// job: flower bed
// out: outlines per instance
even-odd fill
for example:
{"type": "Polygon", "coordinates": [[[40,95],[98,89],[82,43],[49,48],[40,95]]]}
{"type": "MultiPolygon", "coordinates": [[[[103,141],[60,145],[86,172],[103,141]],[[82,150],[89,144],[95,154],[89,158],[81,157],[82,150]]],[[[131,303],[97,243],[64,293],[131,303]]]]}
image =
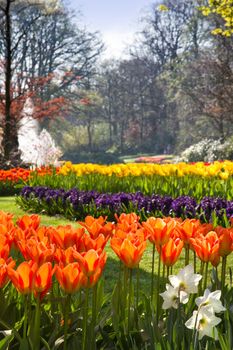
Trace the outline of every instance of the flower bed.
{"type": "Polygon", "coordinates": [[[71,162],[67,162],[60,168],[59,173],[65,175],[73,172],[78,176],[93,174],[100,174],[110,176],[115,175],[119,177],[138,176],[148,176],[153,175],[170,176],[174,175],[178,176],[193,175],[207,177],[219,177],[225,179],[233,174],[233,161],[223,161],[219,162],[217,161],[212,163],[206,163],[202,162],[190,163],[164,164],[138,164],[134,163],[122,164],[115,164],[106,166],[97,164],[72,164],[71,162]]]}
{"type": "Polygon", "coordinates": [[[157,194],[175,197],[189,195],[200,201],[205,196],[223,197],[229,200],[233,200],[233,162],[225,162],[185,164],[186,163],[161,165],[151,164],[122,164],[107,166],[103,166],[95,164],[82,164],[74,165],[68,162],[60,168],[54,169],[49,168],[39,169],[32,171],[17,169],[17,176],[15,168],[6,172],[2,170],[2,178],[0,178],[0,195],[15,193],[18,189],[24,185],[37,186],[45,186],[55,188],[63,188],[67,190],[71,189],[75,187],[85,191],[94,189],[100,192],[109,192],[113,193],[120,192],[136,192],[140,191],[144,194],[148,195],[157,194]]]}
{"type": "Polygon", "coordinates": [[[99,215],[107,215],[110,219],[114,219],[114,213],[128,212],[133,211],[137,213],[143,218],[153,215],[158,216],[172,216],[184,218],[199,218],[204,222],[215,221],[226,226],[229,218],[233,217],[233,201],[229,201],[219,198],[205,197],[198,203],[194,198],[187,196],[181,196],[174,199],[169,196],[160,196],[158,195],[146,196],[141,193],[118,193],[112,194],[104,193],[100,193],[96,191],[81,191],[74,189],[66,191],[62,189],[53,189],[45,187],[31,187],[27,186],[22,189],[19,197],[17,198],[17,202],[23,210],[30,210],[39,213],[43,212],[52,215],[60,214],[70,219],[82,219],[88,214],[96,216],[99,215]]]}
{"type": "Polygon", "coordinates": [[[1,241],[0,250],[0,276],[1,298],[0,321],[3,336],[0,345],[10,348],[31,349],[115,349],[122,348],[133,349],[145,349],[157,347],[168,349],[222,348],[231,349],[233,345],[231,336],[232,322],[231,308],[233,295],[231,286],[227,286],[226,279],[227,258],[233,250],[233,228],[214,227],[208,224],[202,224],[197,220],[169,218],[162,219],[151,217],[142,223],[135,213],[117,215],[114,223],[106,222],[106,218],[100,217],[95,219],[89,215],[76,229],[69,226],[49,227],[41,226],[39,217],[35,215],[21,217],[14,225],[11,214],[0,212],[1,241]],[[110,276],[116,283],[110,297],[105,295],[101,276],[104,272],[107,256],[107,241],[121,262],[110,276]],[[142,294],[140,290],[140,273],[139,264],[148,247],[148,240],[153,244],[150,290],[142,294]],[[184,268],[175,275],[171,275],[173,267],[180,258],[181,251],[184,250],[184,268]],[[211,263],[213,267],[212,278],[207,274],[211,263]],[[157,274],[155,274],[155,262],[157,262],[157,274]],[[221,273],[217,269],[220,263],[221,273]]]}
{"type": "Polygon", "coordinates": [[[0,195],[11,195],[19,192],[22,187],[29,181],[30,177],[34,176],[33,177],[35,180],[38,176],[42,177],[46,175],[51,175],[57,171],[58,173],[59,169],[58,167],[56,170],[49,167],[43,167],[41,168],[35,169],[13,168],[9,170],[0,170],[0,195]]]}

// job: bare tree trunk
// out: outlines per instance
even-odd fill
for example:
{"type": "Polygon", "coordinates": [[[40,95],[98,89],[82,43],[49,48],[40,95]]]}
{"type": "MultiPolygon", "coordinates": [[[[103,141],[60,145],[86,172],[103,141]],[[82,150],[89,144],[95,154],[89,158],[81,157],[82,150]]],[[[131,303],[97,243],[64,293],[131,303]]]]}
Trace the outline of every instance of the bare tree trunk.
{"type": "Polygon", "coordinates": [[[8,0],[5,10],[6,42],[6,52],[5,57],[6,61],[5,68],[5,119],[3,135],[3,144],[4,156],[8,161],[11,157],[12,152],[18,152],[18,138],[16,120],[12,117],[11,112],[12,94],[11,90],[12,76],[12,50],[11,25],[10,10],[10,6],[11,2],[8,0]]]}
{"type": "Polygon", "coordinates": [[[124,150],[124,137],[125,125],[124,121],[121,122],[120,137],[120,153],[123,154],[124,150]]]}
{"type": "Polygon", "coordinates": [[[92,134],[91,125],[91,121],[88,121],[87,128],[88,138],[88,142],[89,150],[92,151],[92,134]]]}

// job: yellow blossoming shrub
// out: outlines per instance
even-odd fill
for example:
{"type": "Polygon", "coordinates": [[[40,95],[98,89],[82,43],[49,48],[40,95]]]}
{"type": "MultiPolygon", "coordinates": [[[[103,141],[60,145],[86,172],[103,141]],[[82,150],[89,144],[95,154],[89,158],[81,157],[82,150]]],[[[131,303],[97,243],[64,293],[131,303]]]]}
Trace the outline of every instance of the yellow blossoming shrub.
{"type": "Polygon", "coordinates": [[[208,4],[209,5],[200,7],[201,12],[202,11],[203,15],[208,16],[211,14],[216,14],[220,16],[224,21],[224,28],[217,28],[212,31],[212,33],[216,35],[219,34],[226,36],[231,36],[233,33],[233,0],[208,0],[208,4]]]}

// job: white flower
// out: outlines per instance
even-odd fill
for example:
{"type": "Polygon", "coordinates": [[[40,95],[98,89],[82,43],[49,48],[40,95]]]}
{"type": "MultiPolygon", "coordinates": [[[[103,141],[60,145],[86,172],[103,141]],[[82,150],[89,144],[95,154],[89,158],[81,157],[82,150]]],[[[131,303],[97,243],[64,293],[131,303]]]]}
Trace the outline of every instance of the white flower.
{"type": "Polygon", "coordinates": [[[207,307],[203,307],[205,308],[202,308],[198,311],[194,311],[192,316],[187,322],[186,320],[185,326],[190,329],[194,329],[195,328],[199,333],[199,340],[200,340],[206,335],[210,337],[216,338],[217,335],[215,326],[219,324],[221,322],[221,318],[216,317],[214,313],[212,312],[212,308],[207,307]]]}
{"type": "Polygon", "coordinates": [[[178,289],[173,288],[170,284],[166,284],[166,291],[160,294],[164,300],[162,307],[164,309],[168,309],[172,307],[176,309],[178,308],[178,289]]]}
{"type": "Polygon", "coordinates": [[[197,293],[198,289],[197,289],[199,282],[200,281],[202,277],[200,274],[196,274],[194,273],[194,269],[192,265],[188,265],[181,269],[177,275],[173,275],[169,276],[169,280],[171,284],[174,288],[176,288],[181,291],[188,293],[188,294],[193,293],[197,293]]]}
{"type": "Polygon", "coordinates": [[[176,309],[178,308],[179,302],[183,304],[185,304],[188,302],[189,296],[187,292],[181,291],[177,288],[172,287],[170,284],[166,284],[166,291],[160,294],[164,300],[163,305],[162,303],[162,308],[166,310],[172,307],[176,309]]]}
{"type": "Polygon", "coordinates": [[[213,291],[215,292],[210,292],[209,288],[204,291],[204,295],[201,297],[196,298],[196,303],[199,308],[205,307],[207,306],[212,308],[213,312],[214,312],[218,313],[226,310],[227,309],[223,306],[221,300],[220,302],[221,292],[220,290],[213,291]]]}

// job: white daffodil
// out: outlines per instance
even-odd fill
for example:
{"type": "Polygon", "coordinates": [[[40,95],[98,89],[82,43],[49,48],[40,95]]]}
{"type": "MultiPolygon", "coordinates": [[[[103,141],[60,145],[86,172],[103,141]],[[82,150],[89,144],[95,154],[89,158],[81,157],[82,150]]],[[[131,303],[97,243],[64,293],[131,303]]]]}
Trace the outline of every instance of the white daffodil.
{"type": "Polygon", "coordinates": [[[207,288],[204,292],[204,295],[201,297],[196,298],[196,303],[199,308],[199,309],[203,307],[211,307],[213,311],[214,312],[218,313],[226,310],[227,309],[223,306],[221,300],[220,302],[221,292],[222,291],[218,290],[212,292],[208,289],[207,288]]]}
{"type": "Polygon", "coordinates": [[[192,293],[197,293],[198,289],[198,284],[202,277],[200,274],[196,274],[194,273],[194,269],[192,265],[188,265],[181,269],[177,275],[173,275],[169,276],[169,280],[171,284],[174,288],[176,288],[181,291],[183,291],[189,294],[192,293]]]}
{"type": "Polygon", "coordinates": [[[172,287],[170,284],[166,284],[166,291],[160,294],[164,300],[163,305],[162,303],[162,308],[166,310],[167,309],[172,308],[172,307],[176,309],[178,308],[179,302],[185,304],[188,302],[189,297],[187,293],[182,291],[180,291],[176,288],[172,287]]]}
{"type": "Polygon", "coordinates": [[[186,321],[185,326],[190,329],[194,329],[194,328],[198,331],[199,335],[199,340],[200,340],[206,335],[208,336],[216,339],[217,334],[215,326],[219,324],[221,322],[221,318],[216,317],[214,313],[212,312],[212,308],[207,307],[203,307],[205,308],[201,308],[199,311],[195,311],[194,310],[193,315],[190,319],[186,321]]]}

